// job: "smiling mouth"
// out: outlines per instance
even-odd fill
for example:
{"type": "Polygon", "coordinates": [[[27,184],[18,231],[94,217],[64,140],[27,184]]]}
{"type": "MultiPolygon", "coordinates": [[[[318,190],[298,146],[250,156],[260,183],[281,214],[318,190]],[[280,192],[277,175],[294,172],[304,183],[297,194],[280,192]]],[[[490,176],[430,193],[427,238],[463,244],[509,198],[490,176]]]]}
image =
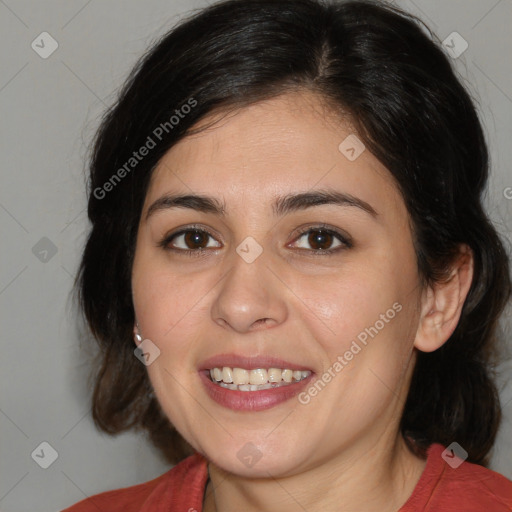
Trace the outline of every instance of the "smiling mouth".
{"type": "Polygon", "coordinates": [[[266,369],[262,368],[253,369],[249,370],[241,368],[221,367],[216,367],[205,371],[206,374],[214,384],[227,389],[235,391],[257,391],[287,386],[301,381],[310,376],[312,372],[308,370],[296,370],[276,368],[270,368],[266,369]]]}

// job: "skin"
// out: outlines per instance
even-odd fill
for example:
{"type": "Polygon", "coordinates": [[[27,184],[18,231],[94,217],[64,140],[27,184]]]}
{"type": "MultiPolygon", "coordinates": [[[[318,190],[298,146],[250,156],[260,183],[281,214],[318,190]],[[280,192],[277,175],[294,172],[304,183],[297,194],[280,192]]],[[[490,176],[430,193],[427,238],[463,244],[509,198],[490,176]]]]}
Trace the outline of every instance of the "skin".
{"type": "MultiPolygon", "coordinates": [[[[230,115],[203,121],[219,121],[199,134],[187,137],[168,151],[153,173],[141,216],[132,275],[133,298],[140,334],[157,345],[162,354],[147,368],[155,393],[166,415],[188,442],[208,458],[210,479],[205,494],[204,511],[360,510],[385,512],[398,510],[411,495],[426,462],[410,453],[397,429],[418,350],[431,351],[441,346],[455,329],[472,277],[471,251],[463,247],[448,282],[422,289],[417,269],[408,212],[389,171],[367,150],[351,162],[337,148],[352,131],[348,121],[328,114],[322,101],[311,92],[293,92],[244,108],[230,115]],[[203,389],[197,370],[202,360],[220,353],[272,355],[312,368],[318,379],[347,350],[358,334],[374,324],[397,302],[403,309],[305,406],[295,398],[260,412],[232,411],[212,401],[203,389]],[[276,216],[270,207],[275,197],[325,188],[349,194],[370,204],[377,214],[376,218],[355,206],[320,205],[276,216]],[[149,207],[165,193],[210,195],[225,203],[224,216],[183,208],[159,209],[146,218],[149,207]],[[313,255],[311,237],[297,233],[299,226],[315,228],[323,222],[351,238],[352,246],[331,254],[313,255]],[[211,232],[204,245],[209,244],[197,258],[184,255],[178,248],[187,248],[183,237],[170,241],[167,251],[158,244],[163,238],[192,223],[211,232]],[[234,249],[249,235],[264,249],[253,263],[246,263],[234,249]],[[241,463],[236,453],[249,442],[263,454],[252,468],[241,463]]],[[[340,245],[336,238],[319,246],[325,250],[340,245]]]]}

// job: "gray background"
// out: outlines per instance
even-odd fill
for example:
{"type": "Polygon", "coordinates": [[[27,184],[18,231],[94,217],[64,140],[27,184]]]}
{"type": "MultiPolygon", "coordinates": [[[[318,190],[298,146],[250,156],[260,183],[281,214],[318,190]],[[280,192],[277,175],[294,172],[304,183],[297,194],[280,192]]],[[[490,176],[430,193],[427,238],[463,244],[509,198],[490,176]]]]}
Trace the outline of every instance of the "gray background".
{"type": "MultiPolygon", "coordinates": [[[[68,298],[87,229],[84,166],[90,140],[105,106],[109,105],[133,64],[152,41],[193,8],[207,5],[206,1],[162,0],[71,1],[57,0],[0,0],[1,56],[0,99],[1,133],[1,172],[0,205],[1,247],[0,298],[2,350],[0,360],[0,508],[1,512],[56,511],[97,492],[147,481],[168,469],[143,436],[128,434],[112,439],[96,431],[90,419],[87,380],[94,350],[78,342],[75,314],[68,298]],[[31,42],[46,30],[60,45],[51,56],[44,60],[31,47],[31,42]],[[58,452],[58,457],[48,469],[41,469],[30,455],[45,440],[58,452]]],[[[422,17],[442,40],[456,30],[470,45],[454,62],[480,106],[491,150],[493,173],[485,203],[510,251],[512,206],[512,176],[509,165],[512,160],[512,74],[510,69],[512,0],[406,0],[395,3],[422,17]]],[[[510,363],[504,363],[500,384],[505,416],[491,467],[512,479],[512,392],[510,363]]],[[[510,315],[503,318],[502,327],[510,337],[510,315]]]]}

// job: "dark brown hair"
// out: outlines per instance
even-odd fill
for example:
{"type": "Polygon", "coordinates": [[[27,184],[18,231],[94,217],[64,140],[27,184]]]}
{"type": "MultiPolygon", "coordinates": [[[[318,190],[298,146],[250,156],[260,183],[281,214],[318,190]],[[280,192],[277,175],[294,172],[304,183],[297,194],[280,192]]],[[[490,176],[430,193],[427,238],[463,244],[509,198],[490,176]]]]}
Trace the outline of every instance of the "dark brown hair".
{"type": "Polygon", "coordinates": [[[227,0],[204,9],[169,32],[141,59],[123,88],[115,105],[106,114],[96,136],[90,168],[88,215],[92,224],[77,280],[80,303],[91,331],[101,348],[101,363],[95,379],[92,414],[98,427],[113,434],[134,427],[144,428],[173,463],[192,451],[163,414],[153,394],[145,368],[133,355],[134,311],[131,292],[131,271],[138,223],[151,173],[162,156],[191,130],[197,122],[215,110],[237,108],[296,89],[315,91],[334,108],[347,113],[368,149],[388,168],[400,189],[411,218],[419,272],[424,284],[442,280],[461,243],[469,245],[474,255],[474,278],[456,330],[442,348],[430,353],[419,353],[401,423],[401,432],[421,451],[436,441],[446,445],[456,440],[469,454],[469,460],[483,465],[495,438],[500,418],[500,404],[492,376],[491,355],[496,339],[497,321],[511,293],[509,263],[505,250],[481,203],[488,176],[488,154],[481,126],[471,98],[457,78],[445,53],[416,18],[382,2],[361,1],[325,2],[318,0],[227,0]],[[132,162],[133,155],[152,136],[156,144],[144,158],[132,162]]]}

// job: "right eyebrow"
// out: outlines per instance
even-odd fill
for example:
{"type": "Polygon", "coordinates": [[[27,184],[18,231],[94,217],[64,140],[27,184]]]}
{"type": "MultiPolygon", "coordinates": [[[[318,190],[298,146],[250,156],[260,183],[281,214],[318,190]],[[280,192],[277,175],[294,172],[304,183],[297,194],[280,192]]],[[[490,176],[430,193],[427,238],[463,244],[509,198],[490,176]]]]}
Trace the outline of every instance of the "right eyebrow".
{"type": "Polygon", "coordinates": [[[221,216],[225,215],[225,204],[220,202],[216,199],[211,197],[198,195],[178,195],[166,194],[155,201],[149,208],[146,214],[146,221],[152,215],[158,211],[174,208],[186,208],[208,213],[216,214],[221,216]]]}

